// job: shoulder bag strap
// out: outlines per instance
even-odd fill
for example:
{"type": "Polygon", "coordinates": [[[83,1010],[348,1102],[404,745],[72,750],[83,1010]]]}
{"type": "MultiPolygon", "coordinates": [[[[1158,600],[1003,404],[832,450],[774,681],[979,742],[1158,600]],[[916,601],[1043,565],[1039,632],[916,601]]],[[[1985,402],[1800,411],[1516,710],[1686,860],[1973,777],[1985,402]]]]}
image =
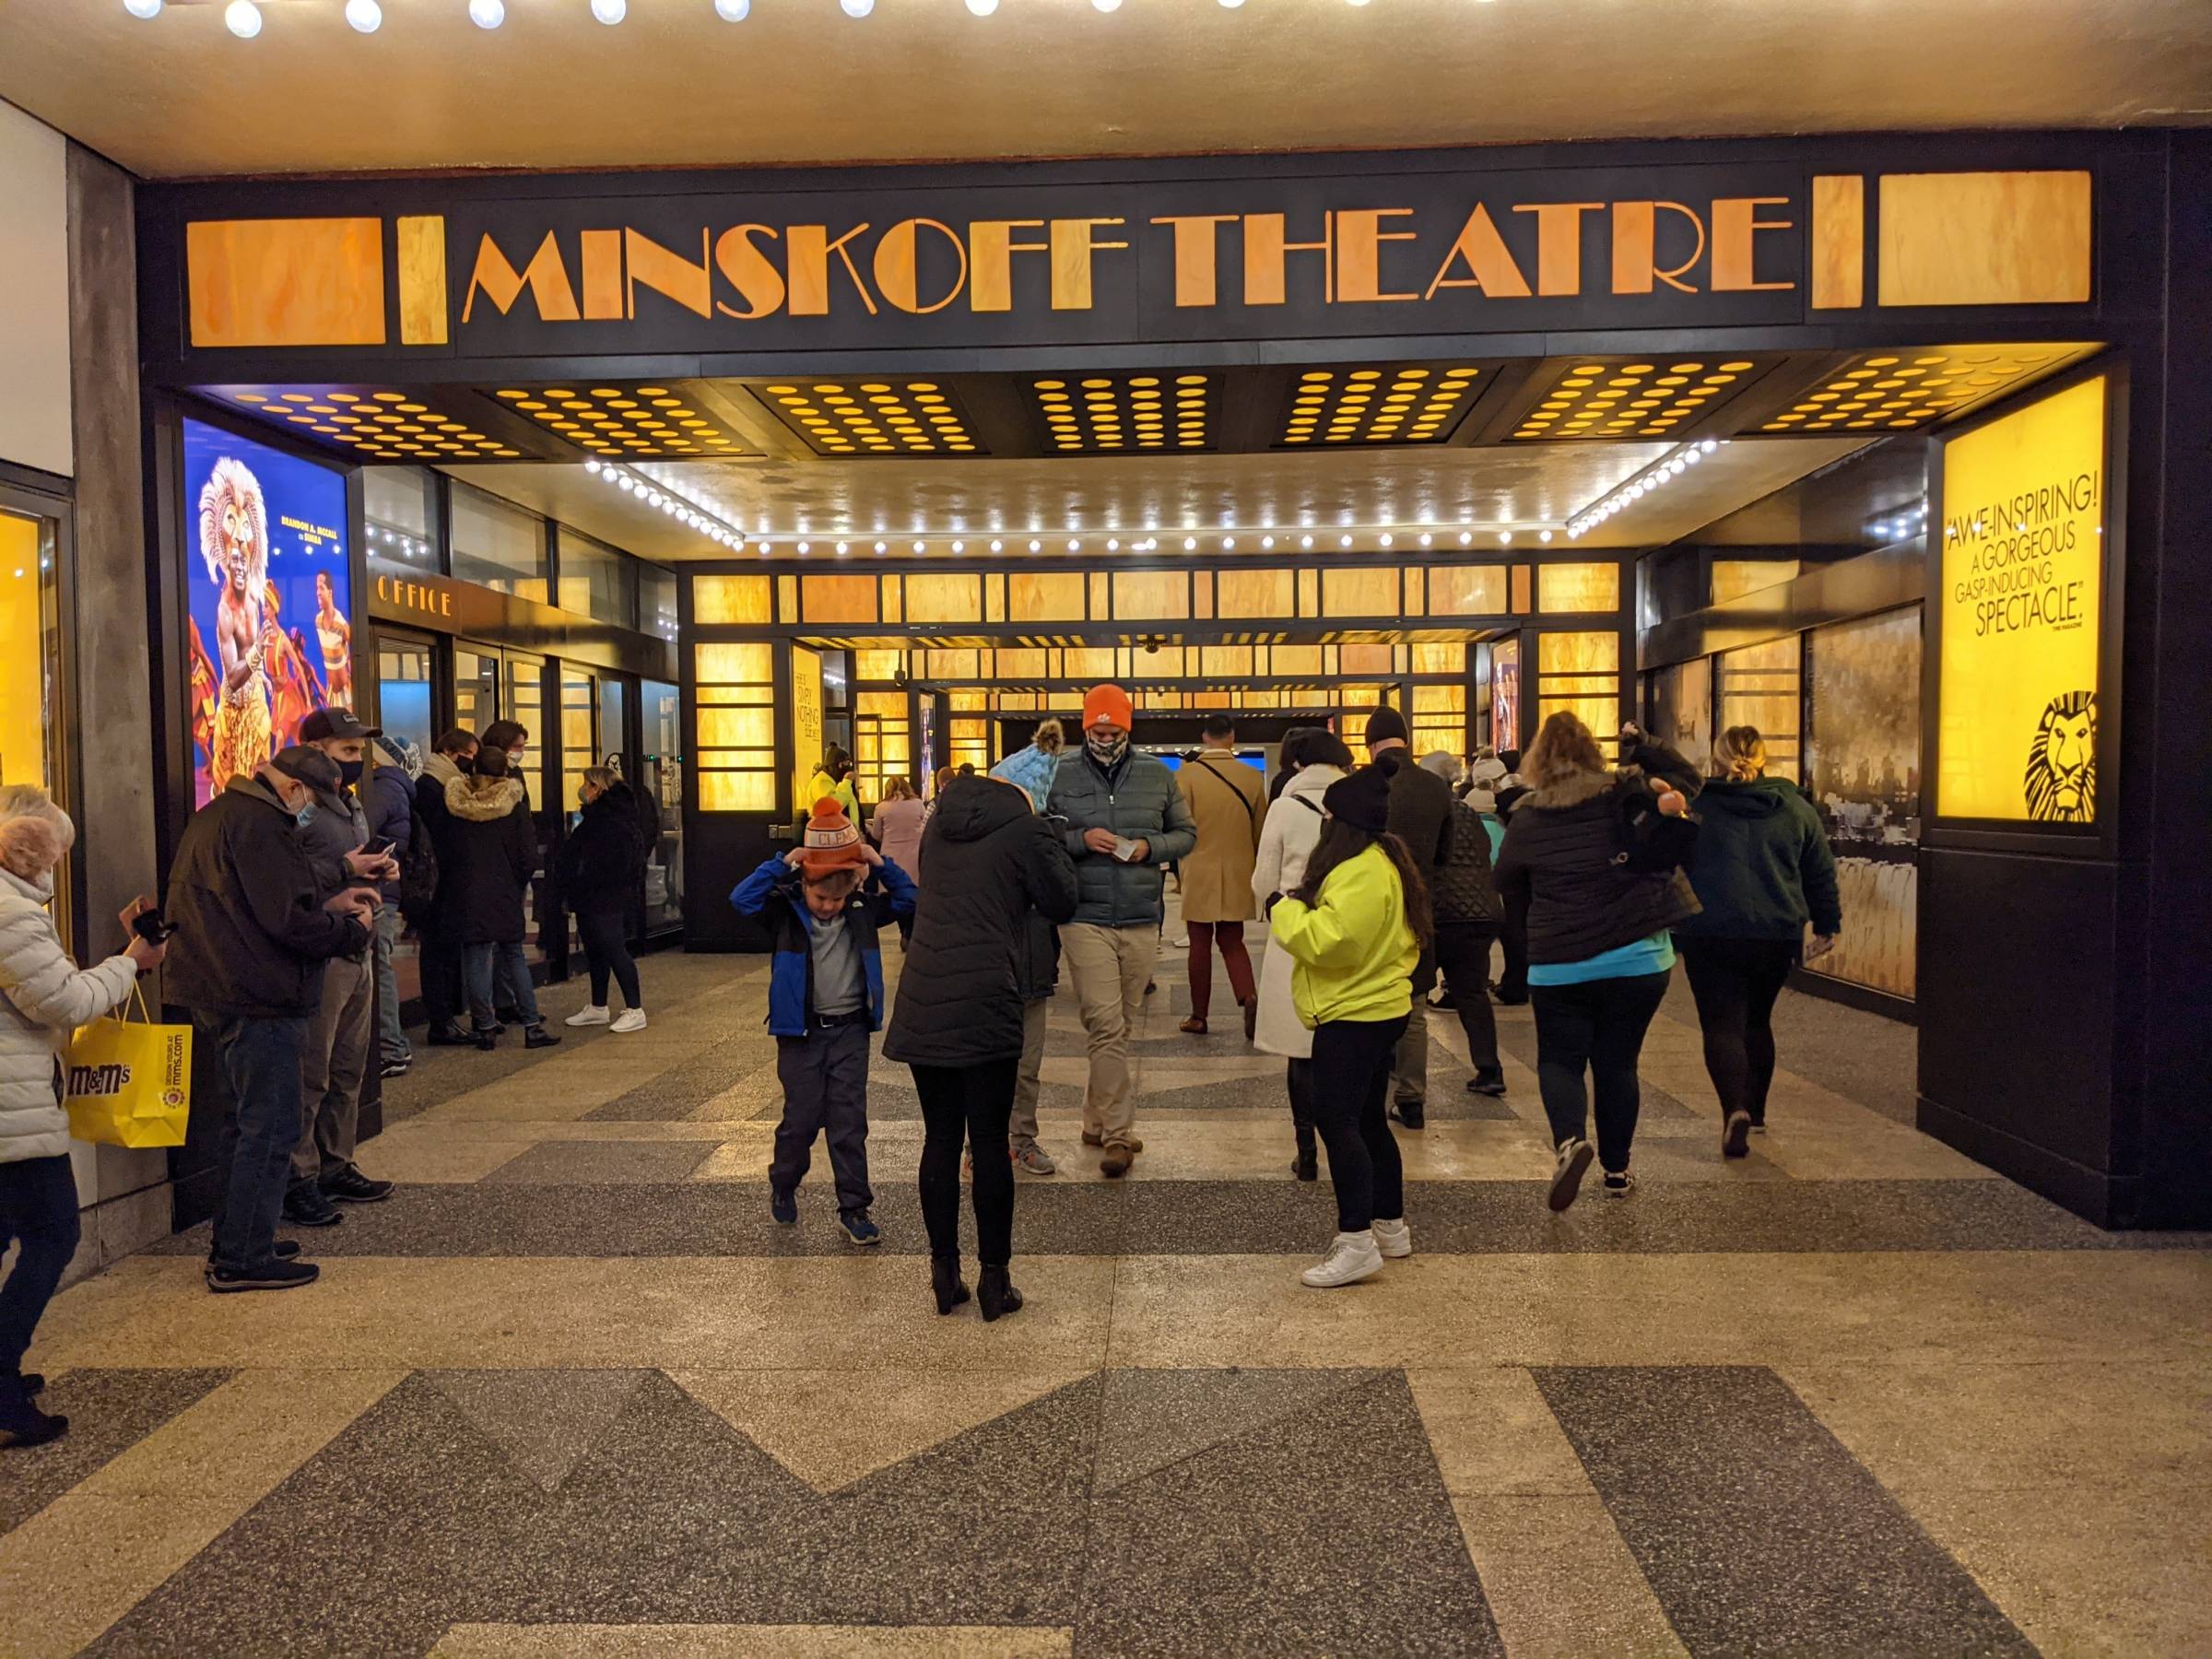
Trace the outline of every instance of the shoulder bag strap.
{"type": "Polygon", "coordinates": [[[1255,846],[1260,828],[1260,813],[1255,798],[1246,796],[1239,787],[1202,757],[1194,758],[1193,763],[1202,768],[1219,781],[1245,806],[1254,834],[1255,846]]]}

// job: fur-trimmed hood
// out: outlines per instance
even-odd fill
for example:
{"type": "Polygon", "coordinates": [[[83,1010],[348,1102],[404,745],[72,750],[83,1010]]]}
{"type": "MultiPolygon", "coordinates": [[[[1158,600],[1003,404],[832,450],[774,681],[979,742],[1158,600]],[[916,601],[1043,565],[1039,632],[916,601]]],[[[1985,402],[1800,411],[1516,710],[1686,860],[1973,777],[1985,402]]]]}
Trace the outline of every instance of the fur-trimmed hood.
{"type": "Polygon", "coordinates": [[[1583,805],[1595,798],[1618,781],[1615,773],[1596,771],[1579,771],[1556,784],[1531,792],[1518,805],[1542,810],[1563,810],[1583,805]]]}
{"type": "Polygon", "coordinates": [[[444,785],[447,808],[457,818],[476,822],[493,822],[508,817],[524,798],[524,786],[512,777],[489,777],[471,775],[457,775],[444,785]]]}

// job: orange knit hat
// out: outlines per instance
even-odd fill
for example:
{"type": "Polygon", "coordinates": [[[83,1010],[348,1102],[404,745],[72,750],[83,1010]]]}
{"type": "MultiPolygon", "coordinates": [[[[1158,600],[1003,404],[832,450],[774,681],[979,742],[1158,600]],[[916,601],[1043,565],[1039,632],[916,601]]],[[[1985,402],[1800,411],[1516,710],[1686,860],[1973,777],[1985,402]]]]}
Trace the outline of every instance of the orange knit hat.
{"type": "Polygon", "coordinates": [[[1083,723],[1086,731],[1102,718],[1125,731],[1131,730],[1133,725],[1133,706],[1128,693],[1117,685],[1103,683],[1093,687],[1087,695],[1083,709],[1083,723]]]}
{"type": "Polygon", "coordinates": [[[815,802],[803,834],[801,869],[806,877],[818,880],[840,869],[857,866],[864,863],[860,834],[837,800],[827,796],[815,802]]]}

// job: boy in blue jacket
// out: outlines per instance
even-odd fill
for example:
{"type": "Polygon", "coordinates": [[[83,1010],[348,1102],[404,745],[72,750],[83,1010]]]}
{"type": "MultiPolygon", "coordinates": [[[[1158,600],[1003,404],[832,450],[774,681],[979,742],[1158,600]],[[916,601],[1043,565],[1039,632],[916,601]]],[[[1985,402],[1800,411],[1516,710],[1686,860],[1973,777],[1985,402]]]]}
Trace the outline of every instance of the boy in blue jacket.
{"type": "Polygon", "coordinates": [[[785,1096],[770,1172],[772,1218],[783,1225],[796,1224],[796,1189],[809,1169],[816,1134],[826,1134],[843,1231],[854,1245],[877,1245],[882,1234],[869,1214],[873,1200],[866,1165],[866,1089],[870,1035],[883,1025],[883,981],[876,920],[864,894],[872,875],[887,892],[893,916],[912,915],[917,892],[908,875],[865,841],[836,799],[816,801],[800,846],[785,856],[769,858],[732,891],[731,903],[741,914],[770,914],[776,929],[767,1024],[778,1041],[778,1075],[785,1096]]]}

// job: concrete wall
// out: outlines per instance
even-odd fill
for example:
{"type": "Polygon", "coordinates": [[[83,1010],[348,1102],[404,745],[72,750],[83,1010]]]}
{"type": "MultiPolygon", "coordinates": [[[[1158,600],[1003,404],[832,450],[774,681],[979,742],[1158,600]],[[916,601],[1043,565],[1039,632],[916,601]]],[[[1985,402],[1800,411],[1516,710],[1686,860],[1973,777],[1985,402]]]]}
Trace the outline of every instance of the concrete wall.
{"type": "Polygon", "coordinates": [[[73,473],[69,349],[69,272],[67,241],[66,142],[60,135],[8,104],[0,103],[0,460],[65,477],[73,473]]]}

